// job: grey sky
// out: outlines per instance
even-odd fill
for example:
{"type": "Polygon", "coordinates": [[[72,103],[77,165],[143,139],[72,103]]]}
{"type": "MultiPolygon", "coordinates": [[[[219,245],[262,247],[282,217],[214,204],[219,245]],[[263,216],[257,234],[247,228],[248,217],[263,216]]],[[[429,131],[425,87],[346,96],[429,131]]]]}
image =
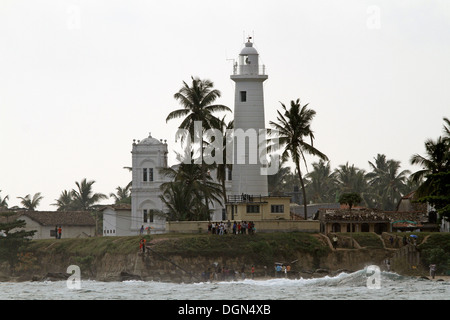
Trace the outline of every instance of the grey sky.
{"type": "MultiPolygon", "coordinates": [[[[75,188],[75,182],[84,179],[95,180],[94,191],[108,194],[131,180],[131,174],[122,167],[131,165],[131,144],[133,139],[144,139],[150,131],[153,137],[168,140],[170,150],[175,149],[174,134],[180,121],[164,122],[168,113],[180,107],[172,96],[191,75],[210,79],[223,94],[218,102],[233,107],[234,85],[230,78],[232,62],[243,46],[244,36],[251,35],[270,76],[265,85],[266,123],[275,120],[280,101],[287,104],[298,98],[318,112],[312,126],[316,136],[315,146],[329,156],[332,168],[348,162],[366,170],[378,152],[402,162],[402,169],[419,170],[408,163],[412,154],[424,152],[424,140],[442,135],[443,116],[450,117],[450,1],[350,1],[250,1],[246,0],[210,1],[61,1],[3,0],[0,4],[0,143],[2,152],[0,163],[0,196],[10,195],[9,206],[20,204],[16,197],[41,192],[44,197],[39,210],[51,209],[62,190],[75,188]]],[[[173,151],[169,158],[170,165],[176,161],[173,151]]]]}

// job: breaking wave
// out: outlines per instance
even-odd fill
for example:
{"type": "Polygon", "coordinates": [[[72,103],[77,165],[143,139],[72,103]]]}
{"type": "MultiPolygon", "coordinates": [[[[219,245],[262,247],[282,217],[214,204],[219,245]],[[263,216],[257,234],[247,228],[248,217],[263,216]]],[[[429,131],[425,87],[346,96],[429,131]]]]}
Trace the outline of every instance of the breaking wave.
{"type": "Polygon", "coordinates": [[[68,289],[65,281],[47,282],[12,282],[0,283],[0,299],[41,299],[76,299],[81,300],[110,299],[133,300],[137,299],[160,300],[263,300],[319,300],[343,299],[350,300],[369,299],[373,300],[422,299],[450,299],[450,282],[446,281],[438,282],[402,276],[395,273],[378,270],[377,279],[379,286],[375,289],[369,287],[373,271],[367,268],[354,272],[343,272],[333,276],[325,276],[320,278],[300,279],[273,278],[269,279],[249,279],[225,282],[206,282],[182,284],[147,281],[101,282],[90,280],[82,280],[80,290],[68,289]]]}

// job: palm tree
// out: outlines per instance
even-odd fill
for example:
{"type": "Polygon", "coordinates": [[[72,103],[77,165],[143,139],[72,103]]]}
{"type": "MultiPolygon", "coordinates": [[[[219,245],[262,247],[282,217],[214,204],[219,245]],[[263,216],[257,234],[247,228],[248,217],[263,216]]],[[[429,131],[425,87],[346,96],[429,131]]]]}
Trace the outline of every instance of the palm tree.
{"type": "MultiPolygon", "coordinates": [[[[268,180],[268,191],[270,195],[277,194],[282,194],[286,192],[292,192],[293,190],[286,189],[287,180],[289,179],[290,175],[292,175],[291,170],[291,168],[287,166],[284,166],[285,162],[280,161],[278,164],[278,169],[275,174],[267,176],[268,180]]],[[[269,166],[271,165],[270,163],[269,166]]]]}
{"type": "Polygon", "coordinates": [[[347,161],[346,165],[341,165],[334,170],[334,176],[336,180],[338,189],[337,193],[338,199],[342,193],[357,193],[361,196],[362,200],[366,206],[369,205],[369,206],[373,204],[373,200],[369,192],[369,188],[365,171],[354,166],[354,163],[350,166],[347,161]]]}
{"type": "MultiPolygon", "coordinates": [[[[9,198],[8,194],[7,196],[6,196],[2,199],[0,196],[0,212],[3,209],[7,209],[8,207],[7,201],[9,198]]],[[[1,193],[1,189],[0,191],[1,193]]]]}
{"type": "Polygon", "coordinates": [[[369,164],[372,169],[366,176],[374,194],[377,199],[377,207],[384,210],[394,210],[397,203],[402,195],[407,192],[407,187],[406,185],[407,177],[410,173],[409,169],[398,172],[400,168],[400,162],[392,159],[386,161],[386,156],[383,154],[378,154],[375,160],[375,164],[369,161],[369,164]]]}
{"type": "MultiPolygon", "coordinates": [[[[220,104],[214,104],[215,100],[221,97],[221,93],[218,89],[213,89],[213,83],[209,80],[202,80],[198,78],[191,77],[192,81],[192,85],[190,86],[185,82],[183,80],[183,86],[178,92],[174,94],[174,98],[179,101],[183,108],[170,112],[166,119],[166,122],[173,119],[180,118],[184,118],[179,127],[181,129],[187,129],[192,138],[195,135],[203,140],[203,136],[204,131],[213,128],[220,129],[220,121],[212,114],[216,112],[231,111],[228,107],[220,104]],[[200,121],[202,124],[203,132],[198,132],[194,132],[194,125],[196,121],[200,121]]],[[[185,136],[181,136],[182,140],[186,138],[185,136]]]]}
{"type": "Polygon", "coordinates": [[[85,177],[80,183],[75,181],[77,189],[72,189],[71,194],[72,192],[73,203],[76,210],[89,211],[94,210],[97,203],[103,199],[107,199],[106,195],[99,193],[93,193],[92,186],[96,181],[87,181],[85,177]]]}
{"type": "Polygon", "coordinates": [[[117,190],[116,194],[112,193],[110,193],[110,197],[114,198],[115,202],[115,204],[131,204],[130,185],[129,183],[125,188],[121,188],[119,185],[116,189],[117,190]]]}
{"type": "Polygon", "coordinates": [[[205,220],[209,219],[210,215],[209,207],[207,203],[202,201],[202,196],[209,201],[215,201],[222,203],[222,192],[221,185],[213,181],[210,175],[206,175],[206,183],[203,179],[203,175],[201,165],[181,163],[179,165],[168,168],[160,168],[159,171],[162,175],[167,177],[172,181],[161,184],[162,195],[161,198],[169,210],[169,215],[171,218],[178,217],[178,220],[184,219],[193,220],[205,220]],[[179,203],[182,199],[186,200],[184,206],[180,206],[179,203]]]}
{"type": "Polygon", "coordinates": [[[450,138],[450,119],[445,117],[443,118],[444,122],[444,138],[445,140],[449,140],[450,138]]]}
{"type": "Polygon", "coordinates": [[[314,110],[307,108],[308,104],[301,107],[299,98],[295,101],[291,101],[291,105],[289,111],[282,102],[282,112],[278,111],[277,122],[270,121],[270,125],[277,131],[268,130],[270,135],[277,134],[279,141],[279,147],[284,148],[281,157],[282,161],[291,158],[295,164],[301,185],[303,196],[305,221],[307,218],[307,204],[305,187],[300,166],[302,160],[306,164],[305,154],[317,156],[324,161],[328,161],[327,156],[313,146],[314,134],[311,128],[311,123],[316,113],[314,110]],[[309,138],[310,144],[304,139],[309,138]]]}
{"type": "Polygon", "coordinates": [[[166,185],[161,194],[160,198],[165,205],[167,209],[166,216],[167,220],[172,221],[188,221],[197,220],[197,209],[200,204],[202,205],[201,200],[199,204],[198,198],[192,196],[188,191],[188,186],[180,181],[175,181],[177,182],[172,182],[166,185]]]}
{"type": "MultiPolygon", "coordinates": [[[[449,171],[450,169],[450,155],[449,144],[446,138],[440,137],[435,141],[428,139],[425,142],[425,148],[427,156],[425,157],[415,153],[411,158],[409,162],[413,165],[419,165],[423,167],[421,169],[411,175],[414,181],[429,177],[431,175],[449,171]]],[[[427,194],[432,180],[427,178],[417,191],[419,196],[427,194]]]]}
{"type": "MultiPolygon", "coordinates": [[[[200,138],[200,149],[203,155],[204,141],[203,136],[206,130],[214,128],[220,130],[220,121],[212,114],[216,112],[231,111],[227,106],[213,103],[222,95],[220,91],[214,88],[213,82],[209,80],[202,80],[198,78],[191,77],[192,81],[191,87],[183,80],[183,86],[178,92],[174,94],[174,98],[180,103],[183,108],[170,112],[166,119],[166,122],[176,118],[184,118],[179,128],[187,130],[192,138],[200,138]],[[202,132],[195,132],[195,122],[201,122],[202,126],[202,132]]],[[[202,157],[201,167],[203,184],[206,184],[207,169],[202,157]]],[[[209,202],[207,196],[207,192],[204,195],[206,207],[209,207],[209,202]]],[[[181,136],[182,143],[187,137],[181,136]]]]}
{"type": "Polygon", "coordinates": [[[450,165],[450,120],[444,117],[444,136],[439,138],[435,141],[429,139],[425,141],[425,146],[427,157],[416,154],[411,157],[411,164],[418,164],[422,166],[422,169],[410,175],[414,181],[425,180],[419,187],[416,192],[419,198],[418,201],[425,203],[427,202],[434,206],[438,213],[443,217],[449,218],[450,214],[450,165]]]}
{"type": "Polygon", "coordinates": [[[72,192],[67,190],[63,190],[60,195],[59,199],[55,199],[56,203],[50,205],[57,206],[57,211],[70,211],[74,209],[74,205],[73,201],[72,192]]]}
{"type": "Polygon", "coordinates": [[[316,203],[336,202],[336,190],[337,192],[336,180],[335,178],[329,162],[325,163],[322,159],[317,163],[312,163],[313,170],[306,175],[308,182],[306,185],[307,194],[308,198],[312,199],[316,203]]]}
{"type": "Polygon", "coordinates": [[[43,195],[42,197],[40,192],[34,194],[33,198],[32,199],[30,194],[29,194],[24,197],[17,197],[17,198],[22,200],[21,203],[26,209],[26,210],[30,210],[33,211],[36,209],[40,202],[43,198],[43,195]]]}
{"type": "Polygon", "coordinates": [[[226,159],[227,149],[227,130],[230,130],[234,128],[234,121],[232,120],[226,124],[225,116],[220,120],[220,124],[219,128],[222,133],[222,140],[223,144],[222,153],[222,162],[217,164],[216,172],[216,176],[217,180],[221,183],[224,203],[226,203],[227,199],[226,186],[226,180],[227,168],[230,172],[232,169],[232,164],[228,164],[226,159]]]}

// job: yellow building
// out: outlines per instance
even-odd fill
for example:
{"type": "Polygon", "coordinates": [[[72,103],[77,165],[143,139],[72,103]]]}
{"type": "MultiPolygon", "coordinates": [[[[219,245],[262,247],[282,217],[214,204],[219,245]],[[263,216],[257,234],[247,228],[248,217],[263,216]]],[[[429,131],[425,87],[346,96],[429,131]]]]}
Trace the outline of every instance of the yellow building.
{"type": "Polygon", "coordinates": [[[238,196],[229,196],[226,205],[227,215],[227,219],[232,221],[236,220],[245,221],[256,221],[280,219],[290,220],[290,201],[291,197],[275,196],[256,196],[243,194],[238,196]]]}

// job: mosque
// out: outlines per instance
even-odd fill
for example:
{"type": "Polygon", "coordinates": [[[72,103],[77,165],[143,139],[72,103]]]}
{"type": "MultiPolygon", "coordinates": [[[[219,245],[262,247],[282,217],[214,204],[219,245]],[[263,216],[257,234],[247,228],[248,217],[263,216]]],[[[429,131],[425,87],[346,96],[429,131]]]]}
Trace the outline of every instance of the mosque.
{"type": "MultiPolygon", "coordinates": [[[[216,221],[239,218],[237,210],[242,203],[246,203],[251,199],[268,196],[267,176],[260,173],[263,165],[259,159],[258,147],[261,142],[259,136],[254,134],[265,128],[263,83],[268,77],[265,71],[265,67],[259,64],[259,55],[250,37],[239,55],[238,61],[233,65],[233,72],[230,77],[235,84],[234,119],[234,132],[233,167],[232,174],[226,173],[226,187],[229,197],[226,204],[215,203],[212,208],[213,212],[211,220],[216,221]],[[250,140],[256,137],[257,140],[250,140]]],[[[150,135],[142,140],[134,140],[132,146],[132,177],[131,206],[109,206],[104,209],[104,235],[118,236],[127,235],[135,235],[141,231],[151,229],[151,233],[165,233],[165,219],[154,213],[165,210],[160,197],[161,193],[160,188],[161,184],[169,180],[159,174],[159,168],[168,166],[168,146],[166,141],[156,139],[150,135]]],[[[264,202],[262,200],[255,205],[252,199],[251,211],[264,202]]]]}

